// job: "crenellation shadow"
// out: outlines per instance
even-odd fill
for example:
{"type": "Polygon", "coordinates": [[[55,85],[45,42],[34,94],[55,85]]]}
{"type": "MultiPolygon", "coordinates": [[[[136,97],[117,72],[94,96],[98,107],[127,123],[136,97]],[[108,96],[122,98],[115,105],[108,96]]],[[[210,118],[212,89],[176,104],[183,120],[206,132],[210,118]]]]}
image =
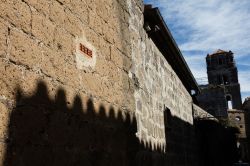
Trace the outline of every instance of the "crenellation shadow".
{"type": "Polygon", "coordinates": [[[48,95],[48,90],[46,84],[42,81],[38,83],[37,88],[33,95],[29,96],[25,95],[19,87],[16,95],[16,105],[12,111],[10,117],[8,133],[9,141],[7,145],[4,165],[13,166],[45,166],[43,165],[54,166],[58,165],[62,166],[83,165],[89,166],[110,165],[133,165],[134,161],[133,157],[139,148],[137,138],[135,137],[136,127],[136,121],[130,114],[126,114],[125,120],[119,110],[117,117],[115,111],[112,105],[108,111],[107,117],[104,105],[100,105],[98,112],[95,108],[92,99],[88,99],[86,103],[86,109],[84,109],[84,104],[80,96],[76,94],[71,108],[66,98],[66,94],[64,89],[59,89],[55,95],[55,99],[51,99],[48,95]]]}
{"type": "Polygon", "coordinates": [[[8,130],[8,139],[5,156],[4,165],[7,166],[94,166],[112,166],[116,165],[123,166],[180,166],[184,165],[189,166],[227,166],[235,161],[235,142],[234,131],[224,128],[215,122],[211,121],[195,121],[194,124],[190,124],[177,117],[171,115],[164,115],[166,143],[165,153],[161,147],[147,142],[144,143],[139,141],[136,136],[137,128],[137,123],[134,115],[121,110],[116,110],[111,106],[107,109],[104,104],[100,104],[98,108],[94,106],[94,101],[90,97],[85,104],[79,95],[75,95],[71,106],[66,97],[66,91],[61,88],[57,91],[54,99],[48,95],[48,89],[45,83],[41,81],[37,85],[36,91],[31,95],[25,95],[21,88],[17,88],[16,97],[16,104],[10,115],[8,130]],[[226,159],[230,155],[230,160],[226,159]]]}

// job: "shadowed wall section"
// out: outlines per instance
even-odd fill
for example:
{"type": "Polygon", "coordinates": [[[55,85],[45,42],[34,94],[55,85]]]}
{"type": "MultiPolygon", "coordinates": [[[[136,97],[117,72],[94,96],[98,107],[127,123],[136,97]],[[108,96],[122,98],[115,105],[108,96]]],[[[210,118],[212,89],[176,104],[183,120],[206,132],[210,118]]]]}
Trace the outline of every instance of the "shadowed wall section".
{"type": "Polygon", "coordinates": [[[201,165],[206,166],[230,166],[234,163],[238,161],[239,158],[237,149],[236,144],[237,139],[236,138],[237,129],[232,127],[226,127],[215,121],[209,120],[196,120],[195,123],[196,128],[196,132],[199,137],[198,136],[199,141],[200,157],[201,165]]]}
{"type": "Polygon", "coordinates": [[[135,120],[128,114],[122,113],[119,110],[117,115],[112,107],[107,111],[102,104],[96,111],[92,100],[88,99],[84,110],[82,99],[78,96],[76,96],[72,107],[68,107],[66,99],[65,90],[62,89],[58,90],[55,100],[51,100],[48,95],[48,91],[46,85],[42,82],[40,82],[35,93],[31,96],[27,96],[23,95],[21,89],[18,89],[16,99],[17,103],[12,112],[10,118],[8,134],[8,142],[4,165],[21,166],[29,166],[33,165],[40,166],[48,165],[52,166],[57,165],[83,165],[88,166],[103,165],[107,166],[110,165],[132,165],[135,154],[138,144],[135,134],[136,129],[135,120]]]}
{"type": "Polygon", "coordinates": [[[97,110],[93,100],[89,99],[84,103],[82,98],[76,95],[71,107],[70,102],[66,100],[66,90],[62,89],[58,90],[54,99],[50,99],[48,88],[44,82],[39,82],[36,90],[33,95],[27,95],[18,87],[16,97],[16,104],[13,108],[10,117],[6,142],[7,143],[4,161],[4,166],[42,166],[46,165],[53,166],[102,166],[100,165],[109,166],[117,165],[124,166],[164,166],[162,165],[180,166],[184,165],[191,166],[215,166],[219,165],[226,166],[231,164],[237,160],[237,153],[235,145],[235,135],[233,130],[224,128],[214,121],[196,121],[194,126],[164,111],[164,118],[166,141],[166,150],[164,153],[161,148],[153,150],[152,144],[148,144],[140,143],[136,136],[137,128],[135,116],[120,110],[116,110],[110,106],[108,111],[104,105],[100,105],[97,110]]]}

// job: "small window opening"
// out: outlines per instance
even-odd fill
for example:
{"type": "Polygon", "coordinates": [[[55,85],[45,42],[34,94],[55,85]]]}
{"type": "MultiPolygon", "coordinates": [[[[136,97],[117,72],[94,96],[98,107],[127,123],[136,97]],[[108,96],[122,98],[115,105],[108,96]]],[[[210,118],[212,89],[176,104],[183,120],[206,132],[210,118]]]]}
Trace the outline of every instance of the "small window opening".
{"type": "Polygon", "coordinates": [[[224,85],[228,85],[229,84],[229,80],[227,76],[225,75],[223,75],[223,81],[224,85]]]}
{"type": "Polygon", "coordinates": [[[228,109],[233,109],[232,99],[231,96],[227,95],[226,97],[228,109]]]}
{"type": "Polygon", "coordinates": [[[196,95],[196,91],[192,89],[191,92],[192,97],[194,95],[196,95]]]}
{"type": "Polygon", "coordinates": [[[223,61],[220,57],[219,59],[219,65],[222,65],[223,63],[223,61]]]}
{"type": "Polygon", "coordinates": [[[241,121],[241,117],[240,116],[236,116],[235,119],[237,121],[241,121]]]}

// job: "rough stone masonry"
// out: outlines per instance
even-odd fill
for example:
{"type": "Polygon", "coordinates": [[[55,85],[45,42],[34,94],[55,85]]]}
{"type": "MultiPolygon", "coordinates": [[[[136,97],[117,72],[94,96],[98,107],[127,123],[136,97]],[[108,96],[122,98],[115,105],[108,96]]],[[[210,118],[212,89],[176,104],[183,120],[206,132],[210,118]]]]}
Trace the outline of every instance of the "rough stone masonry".
{"type": "Polygon", "coordinates": [[[136,122],[136,129],[134,136],[143,144],[152,150],[159,149],[164,152],[167,148],[164,120],[164,109],[168,108],[172,115],[192,125],[193,121],[192,112],[192,99],[175,72],[148,36],[143,27],[143,0],[43,0],[1,0],[0,9],[0,70],[1,74],[0,83],[0,160],[3,166],[9,162],[13,165],[29,165],[31,161],[36,165],[43,159],[45,165],[55,165],[67,155],[60,155],[62,150],[66,154],[76,154],[67,161],[69,165],[83,163],[87,165],[95,165],[92,156],[99,156],[99,160],[103,163],[116,158],[121,165],[128,165],[129,154],[125,149],[130,144],[129,139],[122,141],[123,137],[116,138],[117,133],[124,137],[118,130],[125,131],[124,127],[105,123],[102,118],[124,121],[136,122]],[[63,135],[69,135],[68,129],[55,136],[54,132],[50,133],[50,127],[63,124],[66,118],[68,123],[55,129],[55,131],[68,127],[75,121],[77,130],[65,140],[63,135]],[[76,133],[80,132],[81,126],[87,126],[85,136],[76,135],[87,143],[76,145],[68,140],[76,133]],[[77,102],[82,116],[88,113],[88,109],[91,107],[95,115],[94,117],[81,119],[73,114],[77,102]],[[94,130],[99,127],[104,126],[103,130],[111,134],[106,137],[94,130]],[[29,155],[43,156],[39,159],[25,160],[29,155]],[[92,139],[98,141],[103,140],[98,147],[95,143],[86,144],[92,139]],[[84,161],[78,158],[76,153],[86,157],[84,161]],[[111,149],[118,146],[122,147],[121,151],[111,149]],[[62,94],[63,102],[58,102],[61,93],[62,94]],[[109,158],[112,154],[117,151],[117,156],[109,158]],[[106,157],[101,156],[101,152],[105,152],[106,157]],[[85,141],[87,135],[93,136],[85,141]],[[34,119],[40,123],[31,123],[34,119]],[[113,146],[115,140],[120,142],[113,146]],[[42,114],[36,111],[42,109],[42,114]],[[55,143],[62,139],[60,144],[55,143]],[[104,138],[112,140],[107,142],[104,138]],[[33,128],[29,127],[38,124],[33,128]],[[55,125],[54,121],[59,121],[55,125]]]}

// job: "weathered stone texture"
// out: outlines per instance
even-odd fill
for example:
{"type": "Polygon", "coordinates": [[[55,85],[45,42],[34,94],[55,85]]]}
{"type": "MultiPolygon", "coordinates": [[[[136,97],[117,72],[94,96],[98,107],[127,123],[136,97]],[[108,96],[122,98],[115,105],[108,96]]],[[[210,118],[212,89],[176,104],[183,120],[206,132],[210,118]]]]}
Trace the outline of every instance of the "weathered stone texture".
{"type": "Polygon", "coordinates": [[[197,97],[197,99],[201,105],[201,107],[215,116],[219,118],[219,117],[226,118],[228,115],[227,111],[232,103],[232,109],[242,109],[242,105],[240,89],[240,85],[238,81],[238,72],[237,67],[234,60],[234,54],[230,51],[217,50],[216,52],[210,55],[208,54],[206,58],[208,78],[209,84],[204,86],[200,86],[202,91],[197,97]],[[231,104],[228,104],[229,100],[231,104]]]}
{"type": "MultiPolygon", "coordinates": [[[[130,16],[128,12],[128,7],[126,1],[101,1],[91,0],[83,1],[79,0],[73,1],[66,0],[44,1],[33,0],[29,1],[25,0],[21,1],[10,0],[12,1],[2,1],[0,7],[0,67],[1,71],[0,88],[1,88],[0,97],[4,98],[6,102],[14,103],[12,107],[6,107],[1,103],[0,107],[1,111],[1,124],[0,128],[1,140],[1,157],[3,157],[4,148],[6,140],[5,136],[7,130],[8,116],[12,114],[12,110],[15,105],[20,105],[20,99],[16,98],[18,94],[17,89],[22,90],[22,96],[33,96],[37,89],[37,84],[40,80],[46,84],[48,96],[50,100],[56,100],[58,88],[66,91],[66,102],[68,106],[74,105],[73,101],[76,95],[79,95],[84,102],[91,97],[94,101],[94,107],[98,108],[102,103],[107,111],[112,105],[117,115],[119,111],[128,112],[132,114],[135,109],[133,82],[128,73],[132,65],[131,53],[131,49],[128,20],[130,16]],[[79,49],[75,39],[85,37],[86,41],[91,43],[96,48],[96,66],[77,68],[76,49],[79,49]]],[[[130,6],[130,8],[142,6],[142,2],[134,6],[130,6]]],[[[105,112],[106,116],[109,117],[109,111],[105,112]]],[[[136,14],[142,15],[142,11],[136,14]]],[[[26,119],[28,122],[32,119],[26,119]]]]}
{"type": "Polygon", "coordinates": [[[213,120],[218,121],[214,116],[209,113],[198,106],[194,104],[193,105],[193,115],[194,119],[201,120],[213,120]]]}
{"type": "Polygon", "coordinates": [[[31,21],[32,17],[31,14],[31,10],[29,6],[25,2],[21,1],[13,1],[15,0],[7,1],[3,1],[5,0],[1,1],[0,12],[1,17],[6,20],[8,21],[15,26],[19,28],[23,31],[30,33],[31,29],[31,21]]]}
{"type": "MultiPolygon", "coordinates": [[[[136,113],[138,128],[137,136],[138,136],[140,140],[146,144],[151,144],[155,148],[159,147],[163,150],[166,144],[164,117],[164,111],[166,108],[170,109],[172,115],[177,117],[191,124],[193,123],[192,110],[192,99],[177,75],[154,44],[148,37],[145,31],[139,31],[143,24],[143,20],[139,14],[141,8],[130,8],[129,12],[132,17],[129,18],[129,26],[131,33],[132,52],[133,67],[130,72],[131,78],[134,78],[137,87],[134,94],[136,101],[136,113]]],[[[128,6],[132,6],[134,5],[132,1],[128,1],[128,6]]]]}
{"type": "MultiPolygon", "coordinates": [[[[107,1],[101,3],[96,1],[72,1],[45,1],[41,2],[37,1],[4,1],[2,6],[1,15],[1,40],[1,56],[11,55],[6,60],[22,66],[27,70],[36,71],[45,76],[72,87],[80,87],[82,84],[80,80],[88,80],[88,84],[83,86],[84,92],[89,91],[88,93],[97,96],[102,96],[103,91],[108,91],[104,88],[111,88],[107,84],[115,85],[108,96],[121,96],[124,88],[126,92],[130,88],[126,88],[128,81],[126,74],[131,66],[131,59],[125,55],[130,55],[126,42],[128,38],[123,33],[121,29],[128,29],[128,27],[123,27],[124,23],[128,21],[128,13],[124,10],[128,10],[126,4],[114,1],[107,1]],[[85,35],[88,41],[96,47],[98,59],[95,68],[91,69],[77,70],[75,63],[74,52],[76,48],[75,38],[85,35]],[[102,65],[98,66],[103,59],[102,65]],[[93,86],[98,88],[94,91],[93,86]],[[8,36],[8,27],[10,30],[8,36]],[[6,52],[8,46],[10,49],[6,52]],[[127,80],[125,84],[123,80],[127,80]]],[[[109,102],[114,104],[115,101],[108,98],[109,102]]],[[[127,106],[132,110],[133,106],[127,106]]],[[[107,99],[106,95],[104,98],[107,99]]]]}
{"type": "Polygon", "coordinates": [[[7,48],[7,41],[8,43],[7,39],[8,33],[8,29],[6,25],[2,22],[1,17],[0,20],[0,34],[1,38],[0,43],[0,57],[6,56],[7,48]]]}
{"type": "Polygon", "coordinates": [[[7,103],[3,100],[5,100],[2,96],[0,99],[0,108],[1,112],[0,117],[1,122],[0,129],[0,142],[3,143],[4,143],[5,137],[6,139],[8,135],[7,134],[7,130],[9,115],[8,107],[6,106],[10,103],[7,103]]]}
{"type": "MultiPolygon", "coordinates": [[[[48,159],[44,164],[50,165],[54,159],[55,163],[62,163],[70,165],[77,165],[77,159],[87,165],[97,165],[101,165],[110,165],[111,160],[120,165],[128,165],[126,157],[134,155],[129,148],[133,147],[129,135],[135,136],[135,131],[131,131],[123,123],[136,117],[137,125],[137,136],[146,147],[154,150],[159,149],[168,151],[173,160],[178,157],[175,148],[181,150],[186,149],[185,153],[191,151],[193,143],[191,139],[194,133],[189,131],[193,123],[192,114],[192,99],[180,80],[166,60],[147,35],[143,28],[143,2],[139,0],[100,0],[89,0],[85,1],[79,0],[57,0],[51,1],[27,0],[19,1],[11,0],[2,2],[0,9],[0,70],[1,74],[0,85],[0,99],[4,97],[5,103],[0,106],[2,119],[0,127],[0,134],[4,135],[7,130],[11,140],[21,147],[16,149],[7,148],[7,162],[13,151],[20,155],[20,158],[26,159],[26,155],[34,153],[37,159],[33,159],[35,164],[40,158],[48,159]],[[181,122],[173,129],[178,131],[172,133],[169,145],[166,145],[166,118],[163,113],[166,108],[170,109],[171,114],[181,122]],[[84,58],[77,58],[79,49],[79,42],[86,46],[91,45],[93,49],[93,60],[88,63],[83,63],[84,58]],[[29,140],[32,148],[23,147],[23,140],[29,140]],[[12,103],[10,107],[5,107],[7,103],[12,103]],[[188,126],[185,132],[183,126],[188,126]],[[26,134],[19,134],[19,130],[26,134]],[[8,121],[10,126],[5,126],[8,121]],[[88,99],[92,99],[89,104],[88,99]],[[85,133],[84,137],[81,133],[85,133]]],[[[5,153],[2,147],[7,139],[0,143],[0,153],[5,153]]],[[[181,160],[190,157],[191,155],[183,154],[181,160]]],[[[18,157],[14,157],[11,162],[19,162],[18,157]]],[[[180,162],[176,159],[176,165],[180,162]]]]}
{"type": "MultiPolygon", "coordinates": [[[[165,145],[164,122],[164,109],[169,108],[172,115],[177,117],[191,124],[193,123],[192,116],[192,101],[191,97],[188,93],[175,73],[171,68],[164,58],[155,47],[151,47],[147,45],[145,52],[141,53],[142,57],[135,59],[134,64],[135,69],[136,73],[134,76],[138,78],[139,86],[135,93],[135,97],[137,101],[137,103],[141,102],[143,106],[140,111],[140,106],[137,106],[137,110],[136,112],[141,121],[139,127],[138,134],[143,134],[139,136],[142,140],[146,140],[151,142],[159,142],[165,145]],[[155,131],[153,130],[159,130],[161,134],[156,136],[151,134],[155,131]],[[146,55],[150,59],[145,64],[146,55]],[[159,65],[161,60],[164,62],[164,65],[159,65]],[[142,138],[144,134],[141,133],[145,132],[146,138],[142,138]],[[151,128],[146,126],[152,126],[152,130],[151,128]],[[151,51],[150,48],[154,48],[151,51]],[[155,123],[157,127],[155,127],[155,123]]],[[[151,46],[154,46],[152,42],[151,46]]]]}
{"type": "Polygon", "coordinates": [[[247,138],[246,133],[246,120],[245,115],[246,113],[242,110],[237,110],[229,109],[228,112],[228,116],[230,125],[239,129],[239,133],[238,137],[241,139],[247,138]]]}

